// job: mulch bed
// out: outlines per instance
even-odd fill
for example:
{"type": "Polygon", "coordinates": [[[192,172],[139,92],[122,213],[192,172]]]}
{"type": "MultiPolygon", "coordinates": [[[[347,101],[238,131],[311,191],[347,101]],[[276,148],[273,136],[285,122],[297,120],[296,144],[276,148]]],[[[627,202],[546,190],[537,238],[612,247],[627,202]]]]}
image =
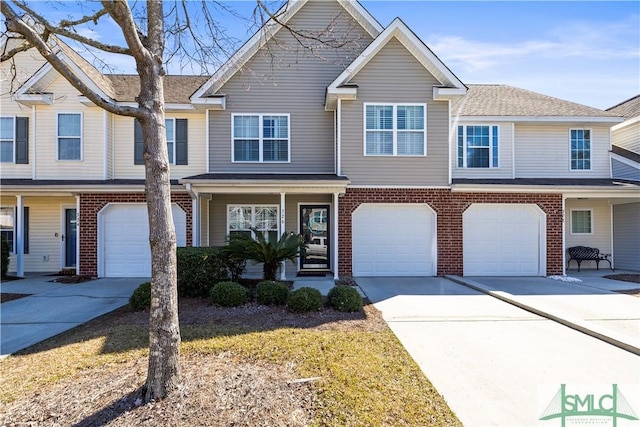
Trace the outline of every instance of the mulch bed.
{"type": "Polygon", "coordinates": [[[71,276],[65,276],[57,278],[50,281],[52,282],[68,284],[77,284],[93,280],[96,278],[91,276],[77,275],[73,275],[71,276]]]}
{"type": "MultiPolygon", "coordinates": [[[[640,283],[640,274],[616,274],[612,275],[603,276],[609,279],[627,282],[636,283],[640,283]]],[[[617,290],[614,292],[630,295],[637,297],[640,297],[640,287],[636,288],[621,290],[617,290]]]]}
{"type": "Polygon", "coordinates": [[[26,294],[6,293],[0,293],[0,303],[3,303],[14,300],[29,296],[32,294],[26,294]]]}

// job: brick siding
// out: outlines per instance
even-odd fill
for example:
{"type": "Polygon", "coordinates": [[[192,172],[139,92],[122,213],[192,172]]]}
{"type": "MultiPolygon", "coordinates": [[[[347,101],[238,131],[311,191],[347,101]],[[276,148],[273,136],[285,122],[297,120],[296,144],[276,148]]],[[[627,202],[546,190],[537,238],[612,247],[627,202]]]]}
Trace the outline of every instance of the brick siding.
{"type": "Polygon", "coordinates": [[[537,204],[546,214],[546,266],[548,275],[560,275],[563,270],[563,225],[562,194],[480,193],[453,193],[447,189],[376,189],[359,188],[355,189],[347,189],[346,194],[340,198],[338,227],[339,227],[338,268],[340,276],[352,276],[352,214],[361,203],[426,203],[437,213],[437,219],[438,275],[463,275],[463,213],[472,203],[510,203],[537,204]]]}
{"type": "MultiPolygon", "coordinates": [[[[97,233],[98,227],[98,213],[109,203],[142,203],[146,202],[146,195],[143,193],[122,193],[112,194],[97,193],[93,194],[80,194],[80,210],[79,217],[80,233],[79,237],[80,241],[80,263],[79,274],[84,275],[97,276],[98,270],[98,264],[97,247],[98,239],[97,233]]],[[[186,193],[172,193],[172,202],[177,204],[186,213],[186,230],[187,246],[192,246],[192,202],[190,196],[186,193]]]]}

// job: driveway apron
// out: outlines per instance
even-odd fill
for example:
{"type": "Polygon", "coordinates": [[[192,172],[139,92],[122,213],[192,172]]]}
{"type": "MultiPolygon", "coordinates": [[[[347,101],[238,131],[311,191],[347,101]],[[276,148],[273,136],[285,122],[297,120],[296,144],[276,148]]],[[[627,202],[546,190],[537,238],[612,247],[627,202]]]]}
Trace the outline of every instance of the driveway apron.
{"type": "Polygon", "coordinates": [[[132,278],[99,279],[79,284],[64,285],[48,282],[52,277],[39,277],[2,283],[2,292],[15,293],[30,293],[34,295],[3,303],[0,307],[0,355],[6,356],[82,324],[94,318],[110,312],[127,304],[129,298],[138,285],[148,279],[132,278]]]}
{"type": "Polygon", "coordinates": [[[381,310],[385,320],[424,373],[443,396],[465,426],[505,426],[556,425],[552,422],[539,420],[561,385],[589,384],[604,385],[618,384],[629,402],[640,402],[640,357],[614,346],[470,288],[443,278],[357,278],[359,285],[376,307],[381,310]]]}

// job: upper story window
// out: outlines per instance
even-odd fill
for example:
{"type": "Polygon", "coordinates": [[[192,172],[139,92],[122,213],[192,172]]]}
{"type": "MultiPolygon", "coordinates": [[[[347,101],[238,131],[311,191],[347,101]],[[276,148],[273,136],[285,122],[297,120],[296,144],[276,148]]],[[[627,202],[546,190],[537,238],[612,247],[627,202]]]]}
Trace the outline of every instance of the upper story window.
{"type": "Polygon", "coordinates": [[[28,133],[29,121],[28,117],[0,117],[0,162],[5,163],[28,164],[28,133]]]}
{"type": "Polygon", "coordinates": [[[15,125],[13,117],[0,117],[0,162],[7,163],[13,163],[14,161],[15,125]]]}
{"type": "Polygon", "coordinates": [[[82,115],[79,113],[58,113],[57,133],[58,149],[58,160],[82,160],[82,115]]]}
{"type": "Polygon", "coordinates": [[[593,219],[592,210],[571,210],[571,234],[593,234],[593,219]]]}
{"type": "Polygon", "coordinates": [[[263,234],[267,241],[274,241],[278,239],[279,223],[278,206],[233,206],[228,206],[227,217],[228,224],[227,233],[230,236],[240,234],[252,235],[252,228],[263,234]]]}
{"type": "MultiPolygon", "coordinates": [[[[167,147],[169,162],[170,165],[188,165],[188,119],[166,118],[165,121],[167,147]]],[[[141,124],[136,120],[134,120],[134,164],[139,165],[144,165],[144,160],[143,156],[144,148],[144,142],[141,124]]]]}
{"type": "Polygon", "coordinates": [[[232,162],[290,162],[290,136],[289,115],[234,115],[232,117],[232,137],[233,141],[232,162]]]}
{"type": "Polygon", "coordinates": [[[467,125],[465,126],[458,126],[457,161],[458,168],[497,168],[499,164],[498,160],[499,126],[479,125],[467,125]]]}
{"type": "Polygon", "coordinates": [[[571,170],[591,170],[591,131],[584,129],[570,129],[571,170]]]}
{"type": "Polygon", "coordinates": [[[424,156],[426,152],[426,104],[365,104],[365,155],[372,156],[424,156]]]}

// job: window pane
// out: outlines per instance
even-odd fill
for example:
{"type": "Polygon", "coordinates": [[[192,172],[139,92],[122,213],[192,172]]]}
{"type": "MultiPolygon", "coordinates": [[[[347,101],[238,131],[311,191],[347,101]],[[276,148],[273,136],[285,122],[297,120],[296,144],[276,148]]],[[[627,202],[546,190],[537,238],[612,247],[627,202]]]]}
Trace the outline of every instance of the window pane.
{"type": "Polygon", "coordinates": [[[277,231],[278,227],[278,221],[277,208],[273,207],[255,207],[255,227],[259,230],[264,231],[273,230],[277,231]]]}
{"type": "Polygon", "coordinates": [[[463,167],[464,165],[464,130],[463,126],[458,126],[458,167],[463,167]]]}
{"type": "Polygon", "coordinates": [[[234,140],[234,161],[259,161],[259,140],[234,140]]]}
{"type": "Polygon", "coordinates": [[[251,207],[234,206],[230,206],[228,214],[229,220],[229,228],[231,231],[238,230],[250,230],[251,226],[251,207]]]}
{"type": "Polygon", "coordinates": [[[498,127],[493,125],[492,130],[492,167],[498,167],[498,158],[499,154],[498,147],[498,127]]]}
{"type": "Polygon", "coordinates": [[[592,224],[591,211],[587,210],[582,211],[571,211],[571,226],[573,234],[592,234],[592,224]]]}
{"type": "Polygon", "coordinates": [[[288,161],[288,140],[265,140],[263,143],[263,161],[288,161]]]}
{"type": "Polygon", "coordinates": [[[169,141],[168,139],[167,144],[167,146],[169,162],[170,164],[174,164],[174,145],[173,141],[169,141]]]}
{"type": "Polygon", "coordinates": [[[252,139],[259,138],[259,116],[234,116],[234,138],[241,138],[252,139]]]}
{"type": "Polygon", "coordinates": [[[15,251],[14,244],[14,207],[0,207],[0,233],[7,241],[9,245],[11,253],[15,251]]]}
{"type": "Polygon", "coordinates": [[[424,155],[424,132],[399,132],[397,138],[398,138],[397,145],[397,155],[424,155]]]}
{"type": "Polygon", "coordinates": [[[409,130],[424,130],[424,106],[397,106],[397,123],[398,129],[402,130],[406,129],[409,130]]]}
{"type": "Polygon", "coordinates": [[[570,133],[571,137],[570,145],[571,149],[571,170],[586,170],[590,169],[590,131],[588,130],[572,129],[570,133]]]}
{"type": "Polygon", "coordinates": [[[175,123],[173,119],[167,119],[165,120],[166,132],[166,137],[167,141],[174,141],[174,123],[175,123]]]}
{"type": "Polygon", "coordinates": [[[13,140],[14,136],[14,121],[12,117],[2,117],[0,120],[0,140],[13,140]]]}
{"type": "Polygon", "coordinates": [[[13,162],[13,142],[11,141],[0,141],[0,162],[13,162]]]}
{"type": "Polygon", "coordinates": [[[382,106],[370,105],[366,107],[366,129],[373,129],[388,130],[393,129],[393,106],[382,106]]]}
{"type": "Polygon", "coordinates": [[[59,146],[59,160],[81,160],[81,143],[79,138],[59,138],[58,142],[59,146]]]}
{"type": "Polygon", "coordinates": [[[467,147],[467,167],[472,168],[489,168],[489,150],[484,148],[471,148],[467,147]]]}
{"type": "Polygon", "coordinates": [[[366,154],[371,155],[393,155],[393,132],[385,132],[367,131],[366,154]]]}
{"type": "Polygon", "coordinates": [[[58,114],[58,136],[65,137],[63,136],[81,137],[81,114],[58,114]]]}
{"type": "Polygon", "coordinates": [[[263,116],[263,138],[267,138],[288,139],[288,125],[286,116],[263,116]]]}

